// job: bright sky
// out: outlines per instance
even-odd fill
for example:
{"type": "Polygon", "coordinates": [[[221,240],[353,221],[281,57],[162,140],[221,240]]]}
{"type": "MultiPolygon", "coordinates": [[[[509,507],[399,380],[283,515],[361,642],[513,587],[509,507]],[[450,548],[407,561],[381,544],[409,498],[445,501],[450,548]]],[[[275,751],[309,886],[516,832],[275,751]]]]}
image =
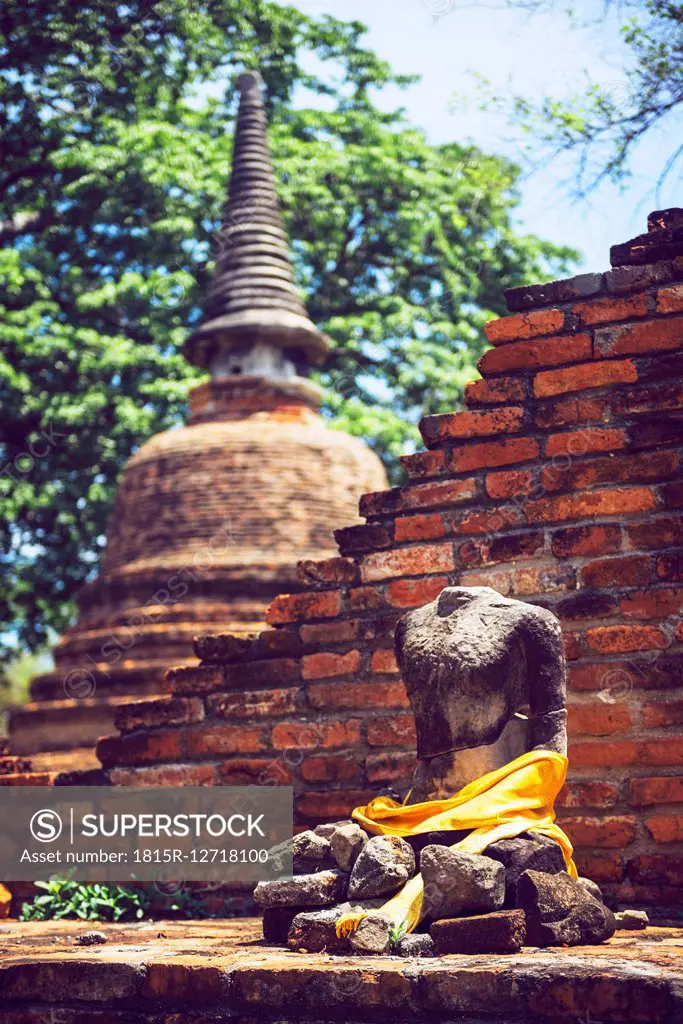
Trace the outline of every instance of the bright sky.
{"type": "MultiPolygon", "coordinates": [[[[515,157],[518,151],[511,127],[495,113],[479,112],[473,102],[465,112],[450,109],[454,93],[474,96],[475,86],[470,71],[489,79],[497,90],[523,94],[531,99],[551,95],[561,98],[581,89],[585,73],[621,98],[629,96],[622,46],[614,17],[585,28],[572,28],[563,12],[565,2],[558,0],[555,12],[534,14],[504,9],[504,0],[326,0],[292,0],[297,7],[315,16],[327,13],[347,20],[358,19],[368,26],[367,43],[398,72],[421,74],[422,82],[405,90],[386,90],[386,107],[405,105],[410,121],[423,128],[431,142],[474,140],[482,149],[515,157]]],[[[570,169],[561,160],[532,174],[523,184],[523,203],[520,214],[520,229],[578,248],[585,256],[582,270],[595,271],[609,268],[609,246],[645,231],[648,211],[681,204],[680,176],[671,176],[660,195],[655,194],[656,180],[676,142],[671,128],[653,131],[638,150],[633,175],[622,194],[614,185],[605,184],[586,201],[570,203],[562,185],[570,169]]],[[[588,18],[602,14],[604,0],[578,0],[574,7],[588,18]]]]}

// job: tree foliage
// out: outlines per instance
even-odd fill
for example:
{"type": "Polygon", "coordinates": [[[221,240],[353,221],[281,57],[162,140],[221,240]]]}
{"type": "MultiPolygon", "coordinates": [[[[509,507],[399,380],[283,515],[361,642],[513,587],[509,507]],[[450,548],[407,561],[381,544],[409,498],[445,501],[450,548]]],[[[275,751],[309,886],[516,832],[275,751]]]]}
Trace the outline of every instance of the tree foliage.
{"type": "Polygon", "coordinates": [[[230,160],[235,70],[257,66],[264,77],[285,222],[294,243],[297,272],[312,316],[340,347],[320,380],[329,387],[326,411],[340,427],[366,437],[389,463],[414,439],[418,412],[455,408],[483,345],[482,323],[504,310],[503,289],[564,271],[576,254],[520,234],[515,225],[517,167],[466,144],[431,145],[396,112],[380,112],[375,97],[385,84],[409,85],[363,44],[363,25],[307,16],[296,9],[258,0],[167,0],[114,6],[107,0],[6,0],[0,19],[0,117],[7,155],[0,175],[1,385],[0,462],[1,545],[6,581],[0,601],[8,650],[17,645],[35,649],[68,622],[74,591],[95,572],[118,474],[137,445],[182,419],[188,390],[200,376],[178,353],[190,325],[197,321],[212,266],[230,160]]]}
{"type": "MultiPolygon", "coordinates": [[[[662,163],[656,169],[659,187],[671,176],[680,177],[683,158],[683,145],[680,141],[681,113],[683,109],[683,4],[678,0],[606,0],[598,18],[619,17],[624,60],[623,82],[597,83],[586,72],[584,89],[567,98],[544,97],[537,101],[518,95],[494,95],[487,83],[483,83],[484,105],[489,110],[492,104],[508,114],[527,140],[529,153],[535,164],[551,162],[560,154],[569,152],[575,159],[572,192],[583,197],[605,181],[622,184],[629,176],[633,158],[639,144],[656,129],[662,136],[662,163]]],[[[534,12],[556,6],[555,0],[508,0],[510,6],[534,12]]]]}

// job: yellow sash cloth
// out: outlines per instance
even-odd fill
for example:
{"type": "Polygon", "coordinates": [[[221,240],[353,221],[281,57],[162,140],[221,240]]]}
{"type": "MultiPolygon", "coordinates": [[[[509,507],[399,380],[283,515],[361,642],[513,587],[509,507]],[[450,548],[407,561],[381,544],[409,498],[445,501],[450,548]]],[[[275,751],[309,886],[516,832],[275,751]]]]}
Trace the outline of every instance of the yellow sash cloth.
{"type": "MultiPolygon", "coordinates": [[[[451,798],[408,805],[400,804],[388,797],[376,797],[367,806],[354,809],[352,817],[370,834],[405,837],[433,831],[472,830],[465,838],[453,845],[451,849],[480,854],[492,843],[527,832],[538,832],[556,841],[561,847],[568,873],[575,879],[578,874],[572,858],[573,848],[567,836],[555,823],[554,802],[564,783],[568,762],[566,757],[554,751],[530,751],[506,765],[470,783],[451,798]]],[[[406,883],[402,890],[375,912],[391,919],[396,935],[413,931],[423,916],[423,880],[419,873],[406,883]]],[[[336,928],[339,938],[352,934],[369,912],[347,913],[337,923],[336,928]]]]}

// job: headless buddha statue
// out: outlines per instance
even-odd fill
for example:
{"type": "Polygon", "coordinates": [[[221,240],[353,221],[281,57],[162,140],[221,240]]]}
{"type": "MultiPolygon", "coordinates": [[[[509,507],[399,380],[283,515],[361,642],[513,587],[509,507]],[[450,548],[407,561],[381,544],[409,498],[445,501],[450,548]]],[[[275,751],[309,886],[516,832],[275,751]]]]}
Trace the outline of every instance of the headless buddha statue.
{"type": "Polygon", "coordinates": [[[409,804],[450,797],[468,783],[534,749],[544,749],[566,754],[566,669],[560,624],[551,612],[536,606],[503,597],[489,587],[446,587],[436,600],[403,616],[396,629],[397,658],[415,717],[418,759],[409,804]]]}

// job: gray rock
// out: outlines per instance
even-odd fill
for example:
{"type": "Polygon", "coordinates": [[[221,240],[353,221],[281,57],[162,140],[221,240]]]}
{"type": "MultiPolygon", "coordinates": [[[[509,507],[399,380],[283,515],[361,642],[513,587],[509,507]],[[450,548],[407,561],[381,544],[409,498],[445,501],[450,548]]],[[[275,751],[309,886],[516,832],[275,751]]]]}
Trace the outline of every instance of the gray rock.
{"type": "Polygon", "coordinates": [[[391,935],[392,923],[390,919],[384,915],[377,913],[364,918],[360,923],[357,929],[349,938],[349,944],[354,951],[366,955],[381,955],[389,952],[391,944],[391,935]]]}
{"type": "Polygon", "coordinates": [[[329,840],[311,830],[307,830],[297,835],[269,851],[270,859],[276,870],[281,874],[307,874],[325,868],[332,868],[336,866],[332,856],[329,840]]]}
{"type": "Polygon", "coordinates": [[[594,898],[604,903],[603,893],[599,886],[593,880],[580,876],[577,880],[580,885],[594,898]]]}
{"type": "Polygon", "coordinates": [[[506,910],[483,915],[437,921],[431,927],[431,934],[433,938],[437,955],[452,953],[465,954],[504,953],[515,953],[520,951],[526,941],[526,926],[524,913],[520,910],[506,910]]]}
{"type": "Polygon", "coordinates": [[[485,855],[501,863],[505,869],[505,908],[515,908],[517,882],[524,871],[531,870],[554,874],[567,870],[560,846],[551,839],[538,833],[524,833],[517,837],[498,841],[485,849],[485,855]]]}
{"type": "Polygon", "coordinates": [[[351,910],[370,910],[381,906],[382,900],[347,902],[327,908],[302,912],[293,917],[286,939],[289,948],[300,951],[337,953],[348,952],[350,948],[348,938],[339,939],[336,934],[336,924],[339,918],[351,910]]]}
{"type": "MultiPolygon", "coordinates": [[[[472,780],[537,747],[566,753],[566,669],[560,621],[548,610],[502,596],[489,587],[457,587],[446,587],[436,600],[403,616],[396,629],[396,654],[416,721],[418,762],[409,803],[449,796],[472,780]]],[[[428,438],[432,427],[430,416],[420,425],[428,438]]]]}
{"type": "Polygon", "coordinates": [[[339,868],[350,873],[357,858],[368,839],[367,833],[358,825],[354,823],[346,825],[339,826],[330,838],[331,852],[339,868]]]}
{"type": "Polygon", "coordinates": [[[254,900],[260,907],[291,907],[332,905],[343,900],[346,890],[348,875],[338,870],[324,870],[315,873],[259,882],[254,891],[254,900]]]}
{"type": "Polygon", "coordinates": [[[433,920],[456,917],[465,914],[479,914],[500,909],[503,905],[505,894],[505,870],[500,863],[486,856],[466,853],[443,846],[435,845],[424,848],[420,856],[420,869],[424,882],[424,901],[425,913],[433,920]]]}
{"type": "Polygon", "coordinates": [[[408,934],[403,936],[396,945],[395,951],[399,956],[406,957],[430,957],[435,955],[434,941],[430,935],[426,933],[408,934]]]}
{"type": "Polygon", "coordinates": [[[554,875],[527,870],[519,879],[517,887],[517,906],[524,910],[526,917],[528,941],[530,945],[539,946],[598,944],[610,938],[616,929],[616,921],[611,911],[587,892],[585,888],[565,873],[554,875]]]}
{"type": "Polygon", "coordinates": [[[349,897],[353,899],[368,898],[396,894],[402,887],[415,872],[415,858],[410,845],[400,838],[388,836],[377,836],[368,840],[363,847],[354,864],[349,881],[349,897]]]}
{"type": "Polygon", "coordinates": [[[313,830],[315,834],[323,837],[329,840],[334,833],[336,829],[344,825],[353,824],[352,819],[345,819],[335,823],[323,823],[319,825],[313,830]]]}
{"type": "Polygon", "coordinates": [[[626,910],[615,914],[616,926],[618,930],[645,930],[649,925],[649,918],[647,912],[631,909],[626,910]]]}

